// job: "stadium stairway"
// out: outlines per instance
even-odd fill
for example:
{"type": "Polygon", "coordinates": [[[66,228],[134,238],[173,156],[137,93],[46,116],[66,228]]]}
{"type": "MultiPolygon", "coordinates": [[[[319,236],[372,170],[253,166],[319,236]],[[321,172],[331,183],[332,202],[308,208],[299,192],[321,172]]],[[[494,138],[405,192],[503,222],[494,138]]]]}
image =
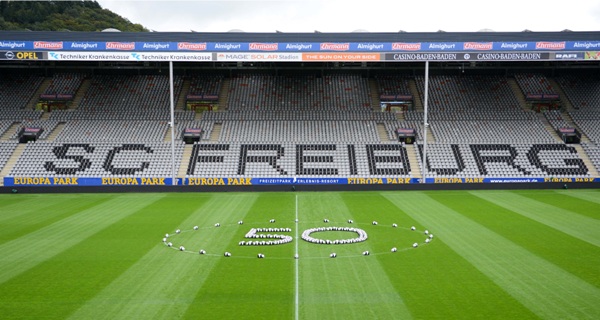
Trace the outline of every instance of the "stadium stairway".
{"type": "Polygon", "coordinates": [[[219,110],[227,110],[228,108],[228,101],[231,83],[231,79],[227,78],[224,78],[222,84],[221,89],[219,94],[219,98],[218,102],[219,110]]]}
{"type": "MultiPolygon", "coordinates": [[[[171,129],[169,126],[165,132],[163,140],[163,142],[169,142],[170,144],[171,140],[171,129]]],[[[177,137],[174,138],[177,139],[177,137]]],[[[177,133],[177,130],[176,131],[177,133]]]]}
{"type": "Polygon", "coordinates": [[[431,127],[428,127],[426,132],[427,136],[427,143],[434,143],[435,141],[434,135],[433,135],[431,127]]]}
{"type": "Polygon", "coordinates": [[[418,91],[416,82],[412,77],[409,81],[409,87],[410,91],[413,96],[413,106],[416,111],[417,111],[424,112],[423,101],[418,91]]]}
{"type": "Polygon", "coordinates": [[[408,157],[410,164],[410,169],[412,177],[417,178],[422,178],[422,173],[420,167],[420,166],[416,152],[417,149],[414,144],[407,144],[409,145],[405,145],[405,147],[407,151],[408,157]]]}
{"type": "Polygon", "coordinates": [[[4,133],[0,138],[0,140],[5,140],[3,141],[10,140],[12,136],[20,126],[22,124],[19,122],[14,122],[4,133]]]}
{"type": "Polygon", "coordinates": [[[190,87],[191,83],[189,79],[185,78],[183,82],[181,90],[178,98],[176,102],[175,109],[178,110],[185,110],[186,108],[187,95],[189,92],[190,87]]]}
{"type": "Polygon", "coordinates": [[[563,142],[559,136],[556,131],[545,116],[543,114],[539,113],[537,115],[540,120],[542,123],[546,131],[548,131],[557,142],[558,143],[563,143],[563,142]]]}
{"type": "Polygon", "coordinates": [[[525,96],[522,91],[515,78],[508,78],[507,80],[510,87],[518,101],[521,108],[525,110],[527,110],[527,104],[525,98],[525,96]]]}
{"type": "Polygon", "coordinates": [[[573,144],[570,146],[572,146],[576,149],[580,159],[582,159],[582,160],[588,169],[590,174],[594,177],[600,177],[600,175],[598,171],[589,157],[583,148],[580,144],[573,144]]]}
{"type": "Polygon", "coordinates": [[[23,153],[26,147],[26,144],[18,144],[14,151],[10,157],[7,161],[5,166],[4,167],[0,172],[0,185],[4,186],[3,185],[5,175],[6,176],[10,173],[23,153]]]}
{"type": "Polygon", "coordinates": [[[377,82],[374,78],[370,78],[372,79],[369,79],[369,85],[371,101],[371,104],[374,111],[377,112],[381,111],[380,102],[381,104],[380,97],[380,93],[379,88],[377,82]]]}
{"type": "Polygon", "coordinates": [[[573,106],[565,93],[562,89],[562,87],[552,78],[548,78],[548,80],[559,96],[561,104],[563,107],[563,109],[568,111],[570,110],[574,110],[573,106]]]}
{"type": "Polygon", "coordinates": [[[74,98],[70,106],[70,109],[77,109],[80,104],[86,93],[90,87],[92,83],[90,79],[86,78],[82,82],[79,88],[76,93],[74,98]]]}
{"type": "Polygon", "coordinates": [[[186,144],[183,153],[182,158],[177,175],[178,178],[185,178],[190,159],[191,158],[194,145],[192,144],[186,144]]]}
{"type": "Polygon", "coordinates": [[[34,110],[39,100],[40,95],[43,94],[50,85],[52,83],[52,79],[50,78],[45,78],[42,82],[29,101],[25,109],[30,109],[34,110]]]}
{"type": "Polygon", "coordinates": [[[46,139],[46,141],[55,141],[58,136],[66,126],[66,123],[62,122],[58,124],[57,125],[51,133],[46,139]]]}
{"type": "Polygon", "coordinates": [[[389,141],[390,141],[389,136],[384,124],[382,123],[378,123],[377,126],[377,130],[380,141],[384,142],[389,141]]]}
{"type": "Polygon", "coordinates": [[[395,113],[395,116],[396,120],[403,121],[405,121],[406,120],[404,112],[399,112],[395,113]]]}
{"type": "Polygon", "coordinates": [[[213,127],[211,134],[210,132],[210,137],[209,141],[215,142],[220,140],[219,139],[221,134],[222,127],[222,123],[215,123],[213,127]]]}

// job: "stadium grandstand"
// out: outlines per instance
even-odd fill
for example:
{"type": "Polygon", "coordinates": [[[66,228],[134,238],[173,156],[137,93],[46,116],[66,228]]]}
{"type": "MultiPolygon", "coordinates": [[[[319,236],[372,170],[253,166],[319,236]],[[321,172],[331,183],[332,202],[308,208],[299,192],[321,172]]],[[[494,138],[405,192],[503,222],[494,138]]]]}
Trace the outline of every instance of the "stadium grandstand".
{"type": "Polygon", "coordinates": [[[201,185],[296,185],[508,183],[600,183],[600,32],[354,33],[275,34],[256,33],[126,33],[40,32],[0,32],[0,183],[10,189],[18,186],[201,185]]]}

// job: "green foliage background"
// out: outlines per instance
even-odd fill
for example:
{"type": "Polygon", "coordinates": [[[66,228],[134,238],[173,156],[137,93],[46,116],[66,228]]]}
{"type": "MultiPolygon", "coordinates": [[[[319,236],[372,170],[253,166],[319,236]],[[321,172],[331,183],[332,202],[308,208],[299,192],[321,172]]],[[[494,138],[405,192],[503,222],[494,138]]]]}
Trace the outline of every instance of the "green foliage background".
{"type": "Polygon", "coordinates": [[[11,30],[15,31],[20,30],[43,31],[101,31],[107,28],[115,28],[124,32],[145,32],[150,31],[143,26],[129,21],[129,20],[101,7],[96,1],[87,0],[79,1],[4,1],[0,0],[0,30],[11,30]]]}

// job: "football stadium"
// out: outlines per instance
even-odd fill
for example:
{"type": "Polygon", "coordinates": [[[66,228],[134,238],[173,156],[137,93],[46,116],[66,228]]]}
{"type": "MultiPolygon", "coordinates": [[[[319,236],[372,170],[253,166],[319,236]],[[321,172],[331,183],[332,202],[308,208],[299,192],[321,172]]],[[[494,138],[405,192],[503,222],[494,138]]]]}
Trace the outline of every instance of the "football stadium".
{"type": "Polygon", "coordinates": [[[1,31],[0,42],[0,318],[9,319],[600,319],[600,32],[271,33],[77,32],[1,31]]]}

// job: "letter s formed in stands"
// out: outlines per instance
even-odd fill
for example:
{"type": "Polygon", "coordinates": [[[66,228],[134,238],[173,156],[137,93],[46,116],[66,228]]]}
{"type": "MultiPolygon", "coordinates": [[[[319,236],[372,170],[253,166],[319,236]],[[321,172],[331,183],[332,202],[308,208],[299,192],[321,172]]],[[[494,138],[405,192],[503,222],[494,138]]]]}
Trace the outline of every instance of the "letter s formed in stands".
{"type": "Polygon", "coordinates": [[[67,155],[67,154],[71,148],[79,148],[83,149],[87,153],[94,153],[95,148],[87,144],[64,144],[61,146],[57,146],[53,148],[53,152],[56,156],[57,159],[71,159],[75,162],[79,163],[79,166],[77,168],[67,167],[57,167],[52,161],[48,161],[44,164],[44,168],[48,171],[52,171],[58,174],[72,174],[72,173],[85,171],[91,167],[92,163],[89,159],[85,158],[81,155],[67,155]]]}

